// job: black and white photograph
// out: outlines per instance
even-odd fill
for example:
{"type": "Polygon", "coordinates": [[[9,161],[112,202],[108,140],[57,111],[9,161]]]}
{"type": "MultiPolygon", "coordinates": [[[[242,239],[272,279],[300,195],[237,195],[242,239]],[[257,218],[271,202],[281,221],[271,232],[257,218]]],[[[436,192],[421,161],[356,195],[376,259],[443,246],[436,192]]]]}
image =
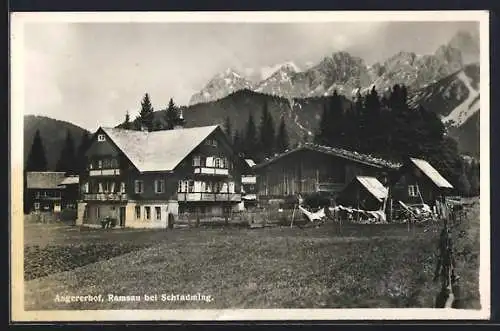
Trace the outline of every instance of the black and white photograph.
{"type": "Polygon", "coordinates": [[[12,319],[22,321],[198,320],[487,319],[490,313],[489,116],[489,48],[488,13],[479,11],[419,12],[323,12],[290,12],[12,13],[11,18],[11,216],[10,223],[12,319]]]}

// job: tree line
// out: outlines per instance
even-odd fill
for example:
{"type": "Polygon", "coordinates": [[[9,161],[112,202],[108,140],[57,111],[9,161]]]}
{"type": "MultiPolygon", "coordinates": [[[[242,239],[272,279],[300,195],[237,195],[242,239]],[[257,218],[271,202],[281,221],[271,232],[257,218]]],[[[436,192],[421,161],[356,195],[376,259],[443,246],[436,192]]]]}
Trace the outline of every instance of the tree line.
{"type": "Polygon", "coordinates": [[[133,121],[130,120],[130,116],[128,112],[126,113],[124,122],[119,127],[124,129],[135,130],[146,130],[150,132],[152,131],[169,130],[174,129],[175,126],[182,123],[183,119],[181,116],[181,109],[174,102],[172,98],[170,98],[168,105],[162,112],[163,118],[155,118],[154,113],[155,111],[152,105],[149,94],[146,92],[141,102],[141,108],[139,113],[133,121]]]}
{"type": "Polygon", "coordinates": [[[285,151],[289,148],[289,139],[284,116],[281,116],[279,125],[276,127],[274,118],[268,108],[267,102],[264,102],[259,123],[257,124],[254,118],[254,114],[250,112],[247,122],[243,130],[235,130],[232,133],[230,118],[227,116],[224,124],[224,130],[226,134],[230,139],[236,153],[245,158],[250,158],[257,162],[263,161],[264,159],[285,151]]]}
{"type": "Polygon", "coordinates": [[[377,156],[396,161],[402,161],[408,157],[422,158],[427,160],[464,195],[474,195],[479,194],[479,161],[468,162],[460,155],[456,141],[446,134],[446,128],[436,113],[419,106],[415,109],[408,106],[408,91],[404,85],[394,85],[388,94],[379,96],[374,86],[365,96],[358,92],[354,101],[349,107],[343,107],[341,96],[335,91],[331,97],[327,98],[323,106],[323,111],[319,126],[315,136],[315,143],[335,147],[339,147],[377,156]]]}

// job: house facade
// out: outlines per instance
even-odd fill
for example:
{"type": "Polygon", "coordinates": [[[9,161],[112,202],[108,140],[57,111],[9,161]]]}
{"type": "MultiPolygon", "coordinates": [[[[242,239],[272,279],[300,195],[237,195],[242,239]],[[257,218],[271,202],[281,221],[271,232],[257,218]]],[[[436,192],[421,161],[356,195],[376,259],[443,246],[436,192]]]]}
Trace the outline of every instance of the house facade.
{"type": "Polygon", "coordinates": [[[169,213],[175,216],[183,213],[220,214],[226,213],[236,208],[241,201],[241,175],[247,168],[243,160],[234,153],[220,126],[207,126],[205,127],[188,128],[150,132],[136,131],[113,128],[99,128],[86,152],[87,170],[80,175],[81,201],[78,207],[78,217],[77,224],[100,224],[101,219],[108,216],[116,218],[118,226],[137,227],[166,227],[169,213]]]}
{"type": "Polygon", "coordinates": [[[395,163],[350,151],[312,144],[305,144],[255,166],[254,169],[257,175],[257,191],[260,199],[277,199],[299,194],[306,194],[316,192],[323,192],[334,197],[350,182],[357,176],[372,176],[384,183],[387,174],[397,170],[400,165],[395,163]]]}
{"type": "Polygon", "coordinates": [[[390,193],[391,199],[401,201],[407,204],[420,204],[424,203],[434,207],[435,202],[448,195],[452,192],[453,186],[428,162],[424,160],[416,158],[409,158],[396,174],[390,189],[390,193]]]}
{"type": "Polygon", "coordinates": [[[66,176],[61,182],[58,186],[62,189],[61,205],[63,209],[76,209],[79,197],[79,176],[66,176]]]}
{"type": "Polygon", "coordinates": [[[59,186],[61,182],[65,179],[65,172],[50,172],[47,171],[43,172],[26,172],[26,196],[24,196],[28,208],[27,212],[60,212],[62,207],[61,203],[63,194],[63,187],[59,186]]]}

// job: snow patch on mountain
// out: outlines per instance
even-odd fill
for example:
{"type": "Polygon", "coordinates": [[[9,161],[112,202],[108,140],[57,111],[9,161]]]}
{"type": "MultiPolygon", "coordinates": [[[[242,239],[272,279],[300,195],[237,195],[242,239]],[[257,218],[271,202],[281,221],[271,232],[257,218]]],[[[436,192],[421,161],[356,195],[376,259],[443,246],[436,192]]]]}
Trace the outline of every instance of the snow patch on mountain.
{"type": "Polygon", "coordinates": [[[460,126],[467,121],[468,117],[469,118],[479,110],[480,105],[479,101],[479,97],[480,93],[471,86],[472,79],[467,76],[464,72],[460,72],[456,77],[462,82],[463,82],[468,91],[468,97],[461,103],[456,107],[446,116],[442,118],[443,123],[450,124],[454,126],[460,126]]]}

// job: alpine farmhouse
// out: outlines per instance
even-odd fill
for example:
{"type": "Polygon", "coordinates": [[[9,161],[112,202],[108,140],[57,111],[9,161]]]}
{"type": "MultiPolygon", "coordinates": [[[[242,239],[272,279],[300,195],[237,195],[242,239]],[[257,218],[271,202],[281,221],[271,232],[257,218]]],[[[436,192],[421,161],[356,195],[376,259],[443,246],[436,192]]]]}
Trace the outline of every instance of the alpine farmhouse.
{"type": "Polygon", "coordinates": [[[114,217],[117,221],[117,226],[148,228],[153,227],[166,228],[169,213],[175,217],[184,213],[216,214],[223,215],[242,207],[241,177],[249,168],[246,162],[234,152],[224,133],[218,125],[209,126],[148,132],[113,128],[98,128],[86,152],[87,168],[80,176],[81,200],[78,205],[77,224],[98,225],[104,217],[114,217]]]}
{"type": "Polygon", "coordinates": [[[371,176],[379,180],[382,184],[386,185],[388,177],[399,169],[400,164],[348,150],[307,143],[281,154],[253,167],[253,171],[257,174],[258,194],[260,200],[282,199],[292,195],[322,192],[333,198],[338,194],[357,176],[371,176]]]}

